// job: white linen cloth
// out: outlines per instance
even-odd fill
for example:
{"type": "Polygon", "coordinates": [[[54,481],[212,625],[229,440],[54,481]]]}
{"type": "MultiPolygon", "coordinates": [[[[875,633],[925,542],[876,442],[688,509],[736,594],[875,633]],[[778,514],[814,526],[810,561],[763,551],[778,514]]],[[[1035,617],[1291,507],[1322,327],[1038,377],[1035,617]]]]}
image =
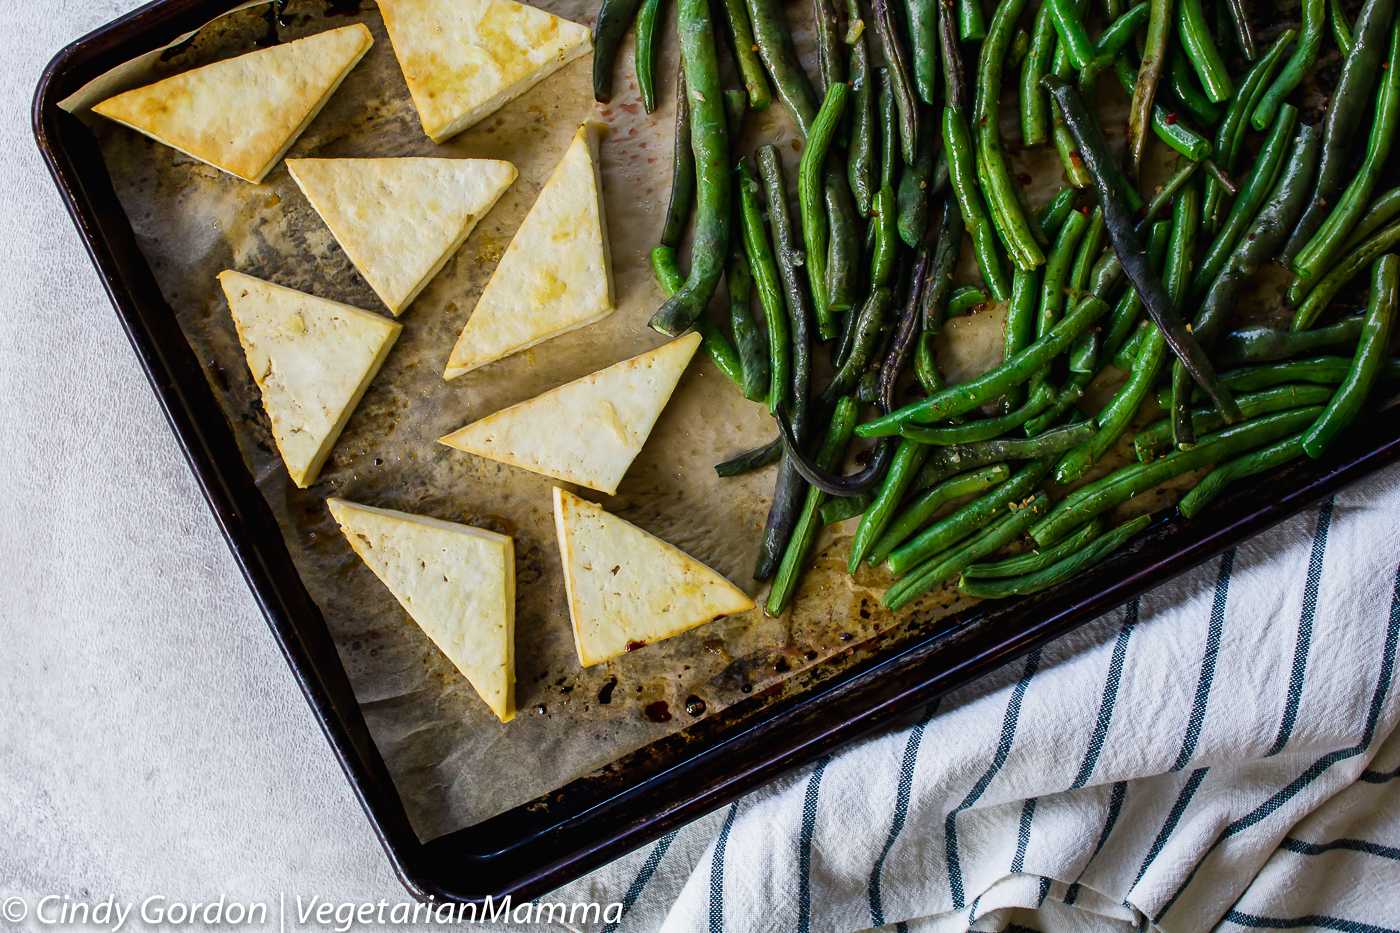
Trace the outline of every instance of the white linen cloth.
{"type": "Polygon", "coordinates": [[[1400,478],[1392,468],[934,705],[905,726],[870,739],[758,792],[632,857],[636,873],[621,893],[612,868],[591,885],[596,895],[630,905],[617,931],[851,931],[886,925],[910,931],[1033,929],[1051,931],[1322,929],[1370,933],[1400,930],[1400,697],[1394,670],[1400,630],[1400,478]]]}
{"type": "MultiPolygon", "coordinates": [[[[1400,741],[1395,734],[1396,568],[1400,555],[1400,468],[1388,470],[1190,574],[981,681],[817,766],[781,780],[544,898],[626,903],[617,931],[851,931],[887,923],[914,931],[953,929],[1127,930],[1154,924],[1165,930],[1323,929],[1370,933],[1400,928],[1400,741]]],[[[400,901],[405,897],[269,634],[195,486],[31,140],[27,105],[42,66],[63,43],[135,7],[133,0],[59,0],[44,7],[0,3],[0,64],[12,79],[0,93],[0,259],[0,390],[0,621],[0,899],[57,893],[77,900],[175,898],[400,901]]],[[[40,930],[32,914],[17,929],[40,930]]]]}

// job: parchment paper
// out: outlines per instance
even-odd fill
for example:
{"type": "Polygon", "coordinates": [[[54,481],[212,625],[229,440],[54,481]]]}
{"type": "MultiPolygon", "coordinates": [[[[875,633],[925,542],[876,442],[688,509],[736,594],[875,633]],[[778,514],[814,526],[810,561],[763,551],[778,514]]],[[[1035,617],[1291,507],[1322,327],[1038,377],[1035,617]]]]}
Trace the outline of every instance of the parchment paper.
{"type": "MultiPolygon", "coordinates": [[[[387,314],[280,164],[260,186],[247,183],[87,113],[139,242],[239,440],[245,461],[276,515],[298,570],[326,619],[367,720],[420,838],[431,839],[530,800],[915,616],[943,615],[965,605],[946,585],[897,616],[878,607],[889,577],[866,567],[852,580],[843,570],[854,521],[823,531],[790,612],[774,620],[757,611],[724,619],[585,671],[574,654],[551,511],[550,479],[443,447],[435,439],[473,420],[664,342],[645,322],[663,298],[648,265],[669,194],[674,50],[671,30],[661,57],[661,108],[645,115],[632,77],[630,37],[620,54],[614,104],[602,107],[591,100],[591,55],[573,63],[442,147],[424,136],[377,11],[307,0],[274,21],[266,5],[238,10],[201,29],[192,40],[126,68],[103,87],[134,86],[279,39],[284,41],[358,20],[369,26],[376,42],[288,155],[330,157],[427,155],[508,159],[521,176],[401,318],[405,330],[310,490],[297,490],[283,468],[215,275],[227,268],[387,314]],[[329,496],[474,524],[514,536],[517,559],[517,719],[503,726],[348,546],[323,504],[329,496]],[[603,183],[619,309],[603,321],[446,383],[440,376],[448,354],[510,238],[583,119],[611,125],[602,147],[603,183]]],[[[586,496],[719,570],[756,597],[762,589],[751,577],[776,468],[720,481],[712,465],[774,436],[763,406],[749,402],[703,357],[696,358],[615,497],[586,496]]],[[[981,372],[1000,357],[1003,308],[992,305],[949,323],[938,342],[940,367],[954,384],[981,372]]],[[[795,182],[799,146],[778,103],[747,120],[745,143],[779,141],[795,182]]],[[[1037,208],[1064,182],[1053,149],[1018,155],[1018,168],[1037,180],[1027,193],[1037,208]]],[[[537,5],[591,27],[594,0],[551,0],[537,5]]],[[[788,10],[804,58],[813,57],[802,3],[788,10]]],[[[1007,139],[1019,139],[1012,94],[1004,112],[1007,139]]],[[[1103,399],[1118,377],[1113,369],[1089,397],[1103,399]]],[[[972,278],[971,249],[964,249],[960,281],[972,278]]]]}

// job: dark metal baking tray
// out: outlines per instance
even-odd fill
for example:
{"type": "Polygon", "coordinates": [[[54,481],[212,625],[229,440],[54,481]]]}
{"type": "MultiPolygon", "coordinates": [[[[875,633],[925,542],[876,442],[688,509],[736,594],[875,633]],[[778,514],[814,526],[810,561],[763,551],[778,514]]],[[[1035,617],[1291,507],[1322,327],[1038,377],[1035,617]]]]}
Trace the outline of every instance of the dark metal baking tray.
{"type": "Polygon", "coordinates": [[[239,4],[237,0],[157,0],[64,47],[45,69],[35,94],[32,117],[37,144],[182,450],[278,644],[399,877],[414,896],[424,900],[532,899],[770,781],[1096,617],[1400,458],[1400,408],[1389,408],[1356,428],[1322,461],[1298,463],[1227,493],[1206,515],[1188,523],[1175,514],[1156,521],[1134,546],[1065,584],[1035,597],[981,605],[961,615],[911,623],[849,646],[839,664],[821,664],[553,792],[470,827],[420,843],[366,724],[322,615],[297,574],[283,537],[240,454],[235,437],[151,272],[111,184],[91,132],[57,103],[110,68],[167,44],[239,4]]]}

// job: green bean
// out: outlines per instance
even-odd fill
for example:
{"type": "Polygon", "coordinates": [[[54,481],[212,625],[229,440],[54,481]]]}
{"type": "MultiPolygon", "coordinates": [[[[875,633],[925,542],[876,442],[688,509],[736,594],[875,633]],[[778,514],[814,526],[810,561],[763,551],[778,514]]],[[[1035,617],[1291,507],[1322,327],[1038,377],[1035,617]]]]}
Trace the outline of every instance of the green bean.
{"type": "Polygon", "coordinates": [[[1310,192],[1313,172],[1321,139],[1320,130],[1317,126],[1301,125],[1278,181],[1269,200],[1259,212],[1254,222],[1238,241],[1238,245],[1210,286],[1193,321],[1193,333],[1205,349],[1211,349],[1234,312],[1242,289],[1259,267],[1274,257],[1297,219],[1310,192]]]}
{"type": "Polygon", "coordinates": [[[655,75],[661,35],[665,20],[664,11],[665,0],[643,0],[637,19],[637,30],[634,53],[634,69],[646,113],[651,114],[656,110],[656,94],[655,75]]]}
{"type": "Polygon", "coordinates": [[[877,81],[878,85],[876,115],[879,124],[881,140],[881,161],[878,181],[880,188],[888,184],[893,189],[896,184],[900,164],[898,139],[898,115],[888,69],[882,68],[877,71],[877,81]]]}
{"type": "Polygon", "coordinates": [[[1032,495],[1049,470],[1050,462],[1048,457],[1028,463],[1015,473],[1011,479],[931,525],[891,552],[886,563],[893,576],[899,578],[918,568],[920,564],[955,544],[967,535],[986,525],[988,521],[1002,513],[1013,503],[1019,504],[1025,498],[1032,495]]]}
{"type": "Polygon", "coordinates": [[[1041,550],[1033,550],[993,563],[972,564],[963,574],[963,581],[983,579],[1020,577],[1037,572],[1053,565],[1065,557],[1078,551],[1101,534],[1105,524],[1100,516],[1083,525],[1072,535],[1053,547],[1041,550]]]}
{"type": "Polygon", "coordinates": [[[1055,237],[1073,209],[1078,192],[1074,187],[1060,189],[1041,210],[1037,218],[1042,229],[1048,237],[1055,237]]]}
{"type": "Polygon", "coordinates": [[[748,105],[746,91],[735,88],[724,90],[723,95],[723,107],[726,121],[727,133],[731,150],[737,146],[739,138],[742,133],[743,120],[747,113],[748,105]]]}
{"type": "Polygon", "coordinates": [[[900,430],[903,437],[923,444],[944,446],[989,440],[1002,436],[1043,411],[1054,401],[1055,392],[1049,384],[1042,384],[1030,399],[1014,411],[996,418],[981,419],[949,427],[927,427],[915,425],[906,425],[900,430]]]}
{"type": "MultiPolygon", "coordinates": [[[[1296,30],[1287,29],[1242,77],[1216,130],[1213,142],[1214,161],[1227,173],[1235,171],[1241,144],[1245,136],[1253,110],[1296,35],[1296,30]]],[[[1203,233],[1208,236],[1213,235],[1222,212],[1226,193],[1223,187],[1213,179],[1207,179],[1203,212],[1203,233]]]]}
{"type": "Polygon", "coordinates": [[[1083,293],[1088,290],[1089,281],[1095,262],[1103,251],[1107,234],[1107,230],[1101,207],[1095,207],[1089,218],[1089,224],[1081,241],[1069,274],[1067,287],[1072,298],[1076,300],[1083,293]]]}
{"type": "MultiPolygon", "coordinates": [[[[1154,103],[1151,112],[1151,126],[1157,137],[1190,160],[1199,162],[1211,154],[1212,148],[1210,141],[1169,112],[1158,103],[1154,103]]],[[[1121,85],[1127,90],[1135,87],[1131,67],[1123,56],[1114,63],[1115,72],[1121,85]]]]}
{"type": "Polygon", "coordinates": [[[693,204],[696,182],[694,153],[691,145],[690,112],[683,68],[677,68],[677,80],[675,138],[673,156],[672,185],[666,218],[660,240],[661,245],[675,249],[680,246],[693,204]]]}
{"type": "MultiPolygon", "coordinates": [[[[715,326],[707,314],[701,314],[692,324],[693,329],[702,336],[702,345],[714,364],[726,378],[742,388],[744,380],[742,364],[738,353],[734,346],[715,326]]],[[[679,270],[674,250],[666,246],[658,246],[653,249],[651,254],[654,270],[668,296],[674,294],[683,285],[684,280],[679,270]]]]}
{"type": "MultiPolygon", "coordinates": [[[[1062,119],[1057,105],[1052,102],[1052,136],[1058,153],[1065,170],[1065,176],[1073,188],[1080,189],[1087,187],[1091,181],[1083,165],[1083,160],[1076,148],[1073,137],[1062,119]]],[[[1069,79],[1074,69],[1065,43],[1061,41],[1057,45],[1053,62],[1052,73],[1063,79],[1069,79]]]]}
{"type": "MultiPolygon", "coordinates": [[[[814,542],[820,519],[820,511],[827,495],[814,487],[808,489],[805,503],[798,517],[774,579],[765,607],[767,614],[774,616],[780,615],[792,598],[801,568],[814,542]]],[[[849,443],[856,414],[856,405],[850,398],[843,398],[837,403],[830,425],[817,454],[817,460],[825,469],[833,469],[838,466],[849,443]]]]}
{"type": "Polygon", "coordinates": [[[1262,130],[1271,124],[1279,106],[1302,81],[1315,62],[1321,42],[1326,16],[1325,0],[1303,0],[1301,7],[1301,30],[1298,43],[1288,61],[1269,87],[1254,110],[1251,123],[1255,130],[1262,130]]]}
{"type": "Polygon", "coordinates": [[[1346,17],[1341,0],[1329,0],[1329,12],[1333,30],[1333,34],[1339,50],[1344,57],[1350,53],[1353,43],[1352,28],[1346,17]]]}
{"type": "Polygon", "coordinates": [[[1031,535],[1041,547],[1053,545],[1079,524],[1105,512],[1172,478],[1272,442],[1300,430],[1314,420],[1322,411],[1322,406],[1311,406],[1265,416],[1228,427],[1203,437],[1189,450],[1178,450],[1150,463],[1130,465],[1082,487],[1060,502],[1047,518],[1031,529],[1031,535]]]}
{"type": "Polygon", "coordinates": [[[987,208],[973,173],[973,148],[969,131],[962,112],[952,107],[945,107],[943,114],[944,148],[948,155],[950,181],[958,202],[964,224],[972,237],[979,266],[988,288],[996,300],[1005,300],[1009,295],[1009,287],[998,250],[996,234],[987,208]]]}
{"type": "Polygon", "coordinates": [[[741,362],[742,379],[741,388],[745,398],[751,401],[764,401],[768,398],[770,373],[767,349],[763,334],[754,321],[752,310],[753,278],[743,244],[736,240],[731,242],[729,260],[726,270],[726,280],[729,297],[732,331],[741,362]]]}
{"type": "MultiPolygon", "coordinates": [[[[1122,347],[1135,326],[1143,307],[1141,296],[1132,288],[1125,291],[1114,308],[1103,349],[1100,355],[1104,361],[1111,361],[1122,347]]],[[[1162,268],[1170,240],[1171,222],[1163,221],[1153,225],[1149,234],[1148,255],[1153,270],[1162,268]]]]}
{"type": "Polygon", "coordinates": [[[1390,61],[1380,88],[1380,97],[1363,162],[1337,204],[1311,240],[1297,253],[1292,266],[1301,278],[1316,278],[1329,268],[1341,252],[1344,243],[1368,206],[1372,191],[1390,152],[1397,120],[1400,115],[1400,21],[1393,28],[1390,61]]]}
{"type": "Polygon", "coordinates": [[[831,0],[812,0],[812,18],[816,43],[819,81],[817,90],[824,95],[831,85],[845,80],[844,65],[839,47],[838,28],[836,14],[831,0]]]}
{"type": "Polygon", "coordinates": [[[1029,50],[1022,64],[1020,83],[1020,96],[1023,145],[1028,148],[1045,144],[1050,138],[1050,110],[1048,98],[1040,84],[1042,78],[1050,72],[1055,48],[1056,34],[1048,5],[1042,3],[1035,17],[1029,50]]]}
{"type": "MultiPolygon", "coordinates": [[[[1135,289],[1143,295],[1145,306],[1175,354],[1183,361],[1194,378],[1228,414],[1233,415],[1233,404],[1226,389],[1220,384],[1213,367],[1181,318],[1177,306],[1151,268],[1130,217],[1130,209],[1111,173],[1114,163],[1101,134],[1088,109],[1073,87],[1051,76],[1044,79],[1076,137],[1087,167],[1094,179],[1094,186],[1115,251],[1135,289]]],[[[1186,187],[1176,198],[1179,203],[1190,188],[1186,187]]]]}
{"type": "Polygon", "coordinates": [[[703,314],[722,274],[730,237],[731,184],[728,135],[725,124],[712,22],[706,0],[678,0],[678,30],[691,114],[691,138],[696,160],[697,190],[697,217],[692,242],[690,274],[684,286],[662,305],[648,324],[659,332],[673,336],[683,333],[703,314]]]}
{"type": "MultiPolygon", "coordinates": [[[[1233,88],[1228,72],[1211,35],[1199,0],[1180,0],[1179,15],[1177,19],[1178,33],[1182,46],[1201,80],[1203,88],[1211,101],[1219,104],[1231,96],[1233,88]]],[[[1255,127],[1259,130],[1272,123],[1272,111],[1269,120],[1255,127]]],[[[1319,0],[1307,0],[1315,4],[1319,0]]]]}
{"type": "Polygon", "coordinates": [[[1228,13],[1234,27],[1238,45],[1246,60],[1251,62],[1257,58],[1257,48],[1249,16],[1243,0],[1228,0],[1228,13]]]}
{"type": "Polygon", "coordinates": [[[1178,508],[1184,518],[1190,519],[1195,517],[1231,483],[1255,474],[1284,465],[1303,456],[1303,435],[1299,434],[1254,452],[1246,454],[1220,464],[1206,476],[1178,502],[1178,508]]]}
{"type": "Polygon", "coordinates": [[[1340,289],[1373,260],[1400,241],[1400,221],[1396,221],[1382,228],[1345,256],[1318,282],[1297,309],[1290,328],[1294,331],[1302,331],[1310,327],[1340,289]]]}
{"type": "Polygon", "coordinates": [[[889,186],[883,186],[875,198],[872,213],[872,222],[869,227],[874,236],[874,256],[870,265],[870,276],[872,288],[887,285],[894,270],[898,244],[896,228],[896,196],[889,186]]]}
{"type": "Polygon", "coordinates": [[[971,310],[986,304],[991,300],[989,294],[979,287],[972,285],[965,285],[953,291],[946,304],[946,317],[957,317],[971,310]]]}
{"type": "MultiPolygon", "coordinates": [[[[879,187],[873,184],[873,151],[877,129],[875,123],[875,89],[871,70],[867,38],[863,27],[851,44],[848,63],[852,89],[848,107],[851,114],[850,135],[847,157],[848,180],[858,213],[863,217],[868,217],[872,209],[874,196],[879,187]]],[[[848,18],[852,26],[860,21],[860,9],[858,0],[847,0],[848,18]]]]}
{"type": "Polygon", "coordinates": [[[1028,0],[1001,0],[995,12],[980,51],[973,121],[976,132],[976,156],[978,175],[986,192],[992,219],[1018,268],[1031,269],[1043,263],[1045,258],[1017,199],[1017,192],[999,126],[999,102],[1002,86],[1002,71],[1007,47],[1016,21],[1028,0]]]}
{"type": "Polygon", "coordinates": [[[1168,54],[1168,85],[1160,89],[1164,102],[1168,102],[1168,98],[1176,98],[1169,103],[1179,104],[1191,118],[1206,127],[1214,125],[1220,117],[1220,108],[1208,98],[1192,77],[1193,73],[1191,67],[1179,45],[1171,45],[1168,54]]]}
{"type": "MultiPolygon", "coordinates": [[[[1080,478],[1107,453],[1125,431],[1147,397],[1166,358],[1166,341],[1160,328],[1151,328],[1128,381],[1098,415],[1099,431],[1090,442],[1065,454],[1057,465],[1054,477],[1058,483],[1069,483],[1080,478]]],[[[1163,280],[1170,300],[1176,305],[1184,298],[1186,281],[1189,276],[1198,219],[1199,198],[1197,186],[1187,185],[1179,194],[1173,206],[1173,229],[1167,252],[1167,266],[1163,280]]]]}
{"type": "Polygon", "coordinates": [[[1128,170],[1134,175],[1140,175],[1148,125],[1152,121],[1153,105],[1172,25],[1172,0],[1150,0],[1150,13],[1142,65],[1135,80],[1130,106],[1128,140],[1128,170]]]}
{"type": "MultiPolygon", "coordinates": [[[[1004,327],[1003,363],[1008,363],[1032,344],[1036,338],[1036,328],[1040,299],[1042,271],[1038,269],[1025,272],[1018,270],[1013,277],[1011,297],[1008,305],[1004,327]]],[[[1018,384],[1007,390],[1002,399],[1003,410],[1008,412],[1022,404],[1026,394],[1024,386],[1018,384]]]]}
{"type": "Polygon", "coordinates": [[[1381,373],[1388,350],[1400,283],[1400,257],[1387,253],[1373,263],[1371,291],[1363,329],[1353,362],[1346,378],[1338,388],[1324,412],[1305,433],[1302,446],[1305,453],[1313,459],[1319,459],[1338,434],[1356,418],[1381,373]]]}
{"type": "Polygon", "coordinates": [[[851,551],[848,562],[848,573],[854,575],[861,562],[887,528],[910,485],[929,453],[926,445],[905,439],[900,441],[889,470],[879,492],[866,512],[852,540],[851,551]]]}
{"type": "MultiPolygon", "coordinates": [[[[1325,405],[1334,393],[1330,387],[1320,385],[1286,384],[1255,393],[1240,395],[1237,400],[1246,419],[1274,412],[1309,406],[1325,405]]],[[[1170,419],[1163,419],[1134,435],[1134,447],[1138,461],[1145,462],[1153,458],[1158,451],[1172,442],[1172,424],[1170,419]]],[[[1191,412],[1193,430],[1198,434],[1214,431],[1225,426],[1225,419],[1214,407],[1204,407],[1191,412]]]]}
{"type": "Polygon", "coordinates": [[[745,88],[748,106],[756,113],[766,109],[771,101],[771,91],[763,68],[748,11],[743,0],[720,0],[719,4],[730,43],[733,59],[745,88]]]}
{"type": "Polygon", "coordinates": [[[886,287],[876,287],[858,313],[855,324],[855,332],[851,350],[841,366],[823,391],[821,398],[823,403],[830,404],[853,389],[860,376],[870,365],[876,350],[881,330],[893,300],[892,291],[886,287]]]}
{"type": "Polygon", "coordinates": [[[601,103],[609,103],[611,96],[614,66],[618,50],[624,35],[637,15],[641,0],[602,0],[593,36],[594,53],[593,72],[592,78],[595,100],[601,103]]]}
{"type": "Polygon", "coordinates": [[[792,118],[804,138],[808,136],[821,102],[806,72],[802,67],[779,0],[746,0],[751,23],[760,57],[772,81],[777,97],[792,118]]]}
{"type": "Polygon", "coordinates": [[[822,171],[831,142],[839,125],[850,87],[842,83],[836,83],[830,88],[814,123],[801,157],[798,188],[803,233],[806,249],[805,258],[809,287],[814,302],[821,339],[828,340],[835,336],[835,322],[828,301],[826,270],[828,242],[828,227],[822,200],[822,171]]]}
{"type": "Polygon", "coordinates": [[[1079,10],[1072,0],[1044,0],[1050,9],[1050,17],[1058,35],[1061,45],[1067,49],[1071,61],[1076,69],[1083,69],[1093,60],[1095,53],[1094,43],[1090,38],[1079,10]]]}
{"type": "Polygon", "coordinates": [[[938,61],[938,39],[937,30],[938,0],[906,0],[905,7],[912,48],[913,75],[919,97],[925,104],[935,105],[936,84],[938,61]]]}
{"type": "Polygon", "coordinates": [[[1015,595],[1027,595],[1045,590],[1070,579],[1115,551],[1150,524],[1150,515],[1141,515],[1122,524],[1051,566],[1026,576],[986,581],[969,578],[965,571],[958,587],[965,595],[988,599],[1004,598],[1015,595]]]}
{"type": "Polygon", "coordinates": [[[823,191],[829,224],[827,274],[828,311],[832,313],[832,331],[834,335],[836,314],[848,310],[855,304],[860,262],[860,223],[844,171],[839,167],[840,157],[832,154],[823,168],[823,191]]]}
{"type": "Polygon", "coordinates": [[[823,504],[820,511],[821,522],[825,525],[833,525],[861,515],[870,506],[871,496],[867,493],[861,493],[855,496],[832,498],[823,504]]]}
{"type": "Polygon", "coordinates": [[[768,444],[744,452],[715,466],[716,475],[727,478],[737,476],[752,472],[777,462],[781,457],[784,450],[781,437],[768,444]]]}
{"type": "Polygon", "coordinates": [[[767,334],[770,381],[766,397],[770,412],[775,411],[778,404],[786,399],[790,386],[790,334],[781,286],[759,201],[759,182],[752,163],[744,157],[738,165],[739,218],[741,235],[764,316],[767,334]]]}
{"type": "Polygon", "coordinates": [[[987,32],[982,7],[981,0],[958,0],[957,6],[959,37],[963,42],[980,41],[986,38],[987,32]]]}
{"type": "Polygon", "coordinates": [[[903,159],[906,165],[913,165],[917,159],[918,139],[917,99],[912,85],[908,57],[894,22],[888,0],[873,0],[871,5],[875,33],[879,37],[886,62],[890,86],[898,114],[899,137],[903,159]]]}
{"type": "Polygon", "coordinates": [[[1147,24],[1150,13],[1150,5],[1144,0],[1113,20],[1097,41],[1093,60],[1080,71],[1079,88],[1082,95],[1093,96],[1097,80],[1105,70],[1113,66],[1137,32],[1147,24]]]}
{"type": "Polygon", "coordinates": [[[1038,493],[1019,508],[1014,508],[983,531],[933,557],[886,593],[883,602],[891,608],[901,608],[919,595],[932,589],[951,577],[958,577],[972,564],[1006,546],[1021,536],[1032,522],[1049,507],[1048,497],[1043,493],[1038,493]]]}
{"type": "Polygon", "coordinates": [[[897,193],[899,238],[912,249],[923,241],[928,225],[928,192],[936,154],[934,136],[930,133],[923,133],[920,139],[916,161],[905,170],[900,179],[897,193]]]}
{"type": "Polygon", "coordinates": [[[1351,315],[1328,327],[1295,332],[1262,326],[1248,326],[1226,335],[1214,357],[1222,365],[1255,364],[1293,357],[1330,347],[1355,344],[1361,336],[1365,319],[1363,315],[1351,315]]]}
{"type": "Polygon", "coordinates": [[[1036,331],[1037,339],[1043,338],[1060,319],[1066,300],[1066,287],[1069,275],[1077,254],[1079,242],[1090,226],[1090,219],[1084,212],[1074,211],[1059,232],[1046,264],[1042,285],[1036,331]]]}
{"type": "MultiPolygon", "coordinates": [[[[1241,368],[1225,373],[1222,378],[1234,392],[1251,392],[1286,383],[1303,382],[1327,385],[1340,384],[1349,370],[1349,360],[1343,357],[1323,356],[1307,360],[1273,363],[1241,368]]],[[[1400,375],[1400,361],[1388,361],[1382,378],[1395,378],[1400,375]]]]}
{"type": "Polygon", "coordinates": [[[1384,72],[1382,65],[1391,31],[1394,0],[1365,0],[1357,19],[1353,47],[1346,57],[1332,94],[1326,117],[1324,139],[1317,183],[1311,200],[1295,228],[1282,255],[1284,263],[1290,263],[1320,228],[1330,212],[1351,173],[1357,144],[1369,121],[1376,119],[1370,91],[1384,72]]]}
{"type": "Polygon", "coordinates": [[[1252,222],[1277,180],[1297,124],[1297,109],[1285,103],[1280,110],[1267,138],[1225,220],[1204,258],[1193,274],[1189,294],[1193,302],[1202,298],[1232,255],[1247,225],[1252,222]]]}
{"type": "Polygon", "coordinates": [[[937,368],[933,347],[934,334],[922,331],[917,339],[915,350],[915,370],[916,378],[926,393],[930,395],[943,390],[946,386],[937,368]]]}
{"type": "MultiPolygon", "coordinates": [[[[1137,361],[1143,346],[1152,333],[1154,326],[1151,321],[1144,321],[1138,325],[1127,339],[1113,359],[1115,365],[1125,372],[1132,373],[1137,367],[1137,361]]],[[[1170,392],[1166,397],[1170,400],[1170,392]]],[[[1170,405],[1168,401],[1166,408],[1170,405]]]]}
{"type": "Polygon", "coordinates": [[[1052,456],[1073,448],[1094,435],[1096,428],[1094,421],[1082,421],[1024,439],[1002,437],[995,440],[936,448],[930,455],[914,481],[913,488],[923,489],[956,473],[1006,461],[1052,456]]]}
{"type": "Polygon", "coordinates": [[[1400,186],[1389,190],[1375,198],[1342,247],[1343,252],[1349,252],[1400,213],[1400,186]]]}
{"type": "Polygon", "coordinates": [[[875,404],[877,397],[878,371],[868,370],[859,377],[856,385],[855,394],[858,401],[863,404],[875,404]]]}
{"type": "MultiPolygon", "coordinates": [[[[943,199],[942,213],[937,241],[926,285],[921,296],[923,329],[926,337],[940,332],[946,316],[946,308],[954,270],[957,264],[962,244],[964,225],[956,197],[949,195],[943,199]]],[[[930,382],[920,377],[929,393],[930,382]]]]}
{"type": "Polygon", "coordinates": [[[856,432],[863,437],[889,436],[899,432],[901,426],[908,423],[928,424],[966,413],[1004,394],[1007,389],[1030,379],[1034,373],[1066,349],[1081,332],[1094,323],[1107,309],[1107,304],[1092,296],[1087,296],[1045,335],[1012,359],[974,379],[964,382],[926,400],[909,405],[859,427],[856,432]]]}

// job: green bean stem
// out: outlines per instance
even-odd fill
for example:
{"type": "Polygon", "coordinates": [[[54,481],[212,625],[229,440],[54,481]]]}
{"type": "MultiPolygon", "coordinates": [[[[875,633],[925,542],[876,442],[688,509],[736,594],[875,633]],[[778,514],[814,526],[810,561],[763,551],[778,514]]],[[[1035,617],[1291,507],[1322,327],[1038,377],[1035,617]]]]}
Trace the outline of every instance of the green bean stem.
{"type": "Polygon", "coordinates": [[[1400,256],[1385,254],[1373,264],[1371,293],[1366,313],[1364,326],[1353,361],[1346,378],[1337,389],[1325,411],[1304,434],[1303,449],[1311,458],[1318,460],[1339,433],[1356,418],[1381,372],[1388,350],[1400,283],[1400,256]]]}

